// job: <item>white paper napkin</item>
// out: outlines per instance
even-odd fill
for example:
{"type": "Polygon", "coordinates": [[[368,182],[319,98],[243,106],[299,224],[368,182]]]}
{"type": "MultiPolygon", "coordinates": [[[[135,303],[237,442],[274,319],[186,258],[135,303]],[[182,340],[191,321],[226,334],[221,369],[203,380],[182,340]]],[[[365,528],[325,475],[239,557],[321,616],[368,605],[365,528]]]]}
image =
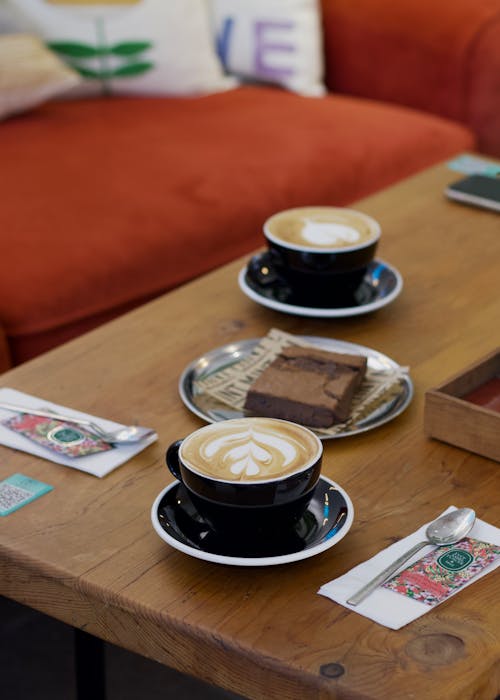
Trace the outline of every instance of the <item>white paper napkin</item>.
{"type": "MultiPolygon", "coordinates": [[[[159,436],[155,433],[138,443],[116,446],[112,450],[85,456],[72,458],[52,451],[11,430],[0,424],[0,444],[19,450],[27,452],[51,461],[84,471],[99,477],[104,476],[143,450],[149,445],[157,440],[159,436]]],[[[106,430],[115,430],[125,426],[118,423],[88,414],[9,388],[0,388],[0,401],[24,406],[35,409],[43,406],[71,417],[89,419],[94,421],[106,430]]],[[[15,412],[0,408],[0,422],[16,414],[15,412]]]]}
{"type": "MultiPolygon", "coordinates": [[[[355,606],[348,605],[347,599],[415,544],[426,539],[425,532],[429,522],[414,533],[383,550],[370,559],[354,568],[344,575],[322,586],[318,592],[336,602],[389,628],[398,629],[433,609],[434,607],[379,586],[362,602],[355,606]]],[[[477,519],[468,537],[500,546],[500,529],[477,519]]],[[[451,595],[455,595],[471,584],[500,566],[500,558],[498,558],[451,595]]],[[[413,558],[407,561],[401,569],[405,568],[433,550],[434,546],[430,545],[420,550],[413,558]]],[[[456,506],[450,506],[443,514],[456,510],[456,506]]]]}

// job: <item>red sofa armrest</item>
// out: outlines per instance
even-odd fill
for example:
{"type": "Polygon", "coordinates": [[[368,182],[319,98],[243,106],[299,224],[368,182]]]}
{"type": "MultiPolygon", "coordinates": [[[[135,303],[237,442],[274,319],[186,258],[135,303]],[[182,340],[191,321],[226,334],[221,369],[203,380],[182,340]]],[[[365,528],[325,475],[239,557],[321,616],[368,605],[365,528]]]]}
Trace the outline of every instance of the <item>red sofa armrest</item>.
{"type": "Polygon", "coordinates": [[[460,121],[472,128],[477,135],[480,150],[491,155],[500,155],[500,0],[322,0],[327,86],[333,91],[401,104],[460,121]]]}
{"type": "Polygon", "coordinates": [[[11,357],[8,345],[6,333],[0,323],[0,374],[6,371],[12,367],[11,357]]]}

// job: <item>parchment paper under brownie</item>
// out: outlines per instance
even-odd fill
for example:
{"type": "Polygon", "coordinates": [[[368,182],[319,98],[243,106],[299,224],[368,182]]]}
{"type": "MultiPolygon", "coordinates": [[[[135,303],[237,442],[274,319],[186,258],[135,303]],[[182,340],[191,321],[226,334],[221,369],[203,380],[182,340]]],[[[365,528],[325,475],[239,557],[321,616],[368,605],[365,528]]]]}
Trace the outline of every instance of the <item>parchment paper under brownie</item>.
{"type": "Polygon", "coordinates": [[[260,375],[249,388],[245,403],[245,409],[254,414],[286,419],[308,426],[325,428],[345,420],[349,417],[354,394],[364,378],[367,365],[367,358],[360,355],[351,355],[300,347],[288,347],[282,349],[278,356],[260,375]]]}
{"type": "MultiPolygon", "coordinates": [[[[196,398],[197,406],[207,414],[213,412],[218,416],[219,406],[222,413],[229,407],[237,416],[246,413],[244,406],[249,388],[258,377],[276,358],[285,347],[295,347],[321,349],[306,338],[289,334],[279,329],[271,328],[266,335],[262,337],[250,352],[235,362],[224,364],[219,370],[200,376],[193,382],[192,389],[196,398]]],[[[355,393],[348,419],[342,423],[336,423],[326,428],[313,428],[317,433],[329,437],[349,434],[353,430],[358,430],[360,423],[388,405],[401,394],[402,383],[409,370],[409,367],[392,366],[384,362],[381,364],[368,354],[367,372],[362,383],[355,393]]],[[[333,350],[327,352],[343,352],[333,350]]]]}

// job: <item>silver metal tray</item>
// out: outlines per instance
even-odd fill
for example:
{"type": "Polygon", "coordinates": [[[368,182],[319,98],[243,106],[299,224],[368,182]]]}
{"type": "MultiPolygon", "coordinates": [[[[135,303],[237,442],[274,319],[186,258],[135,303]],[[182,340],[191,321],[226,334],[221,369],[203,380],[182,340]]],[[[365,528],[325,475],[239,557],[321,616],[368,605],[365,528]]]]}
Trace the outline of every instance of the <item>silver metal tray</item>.
{"type": "MultiPolygon", "coordinates": [[[[185,368],[179,380],[179,393],[184,404],[195,414],[207,422],[212,423],[229,419],[242,417],[246,413],[234,409],[197,390],[196,382],[246,358],[262,339],[258,338],[235,342],[210,351],[192,362],[185,368]]],[[[409,375],[405,374],[401,377],[399,393],[388,401],[379,406],[370,414],[358,422],[350,425],[346,430],[333,435],[317,434],[321,439],[333,439],[361,433],[377,427],[395,418],[409,405],[413,396],[413,384],[409,375]]],[[[321,349],[329,351],[365,355],[368,360],[368,367],[374,370],[392,370],[400,368],[397,363],[382,353],[364,346],[343,341],[313,336],[297,336],[302,340],[321,349]]]]}

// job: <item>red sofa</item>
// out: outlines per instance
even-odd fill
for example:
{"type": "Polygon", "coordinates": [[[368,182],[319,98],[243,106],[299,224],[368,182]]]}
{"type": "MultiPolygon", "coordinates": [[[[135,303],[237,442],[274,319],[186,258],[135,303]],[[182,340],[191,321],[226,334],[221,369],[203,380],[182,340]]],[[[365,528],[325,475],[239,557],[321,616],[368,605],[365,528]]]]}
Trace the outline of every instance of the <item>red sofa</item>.
{"type": "Polygon", "coordinates": [[[251,86],[195,98],[118,98],[52,102],[0,124],[0,247],[0,367],[20,363],[202,273],[262,244],[261,226],[266,216],[285,207],[308,204],[344,205],[456,153],[473,149],[500,156],[500,4],[498,0],[456,0],[439,3],[429,0],[323,0],[327,97],[304,98],[277,88],[251,86]]]}

